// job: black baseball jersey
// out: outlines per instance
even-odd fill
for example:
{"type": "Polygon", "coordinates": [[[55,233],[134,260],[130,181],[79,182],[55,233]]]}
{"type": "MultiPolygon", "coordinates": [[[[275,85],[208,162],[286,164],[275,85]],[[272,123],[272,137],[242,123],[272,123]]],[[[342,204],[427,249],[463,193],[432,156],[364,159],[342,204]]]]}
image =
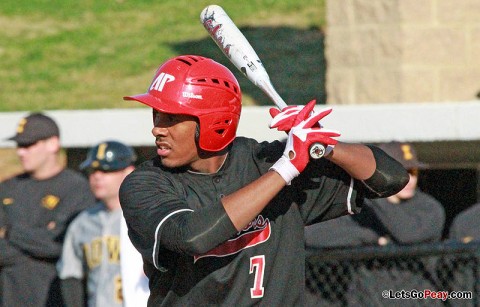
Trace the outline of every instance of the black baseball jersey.
{"type": "Polygon", "coordinates": [[[329,248],[366,245],[377,245],[381,237],[398,244],[408,244],[430,242],[437,242],[441,240],[446,217],[442,204],[433,197],[417,188],[415,194],[412,198],[404,200],[397,204],[389,202],[387,198],[370,199],[366,200],[362,208],[362,212],[356,215],[342,217],[323,223],[316,224],[306,227],[306,246],[314,248],[329,248]]]}
{"type": "Polygon", "coordinates": [[[57,306],[61,304],[59,286],[55,264],[61,253],[64,234],[68,225],[78,212],[96,203],[85,176],[68,169],[47,180],[37,180],[26,174],[19,175],[0,184],[0,199],[2,203],[0,209],[4,214],[3,223],[8,226],[7,239],[0,239],[0,301],[2,306],[57,306]]]}
{"type": "Polygon", "coordinates": [[[170,170],[162,167],[158,158],[145,162],[126,178],[120,189],[120,199],[132,242],[142,255],[150,282],[149,306],[204,306],[208,305],[243,306],[258,304],[269,306],[297,306],[303,304],[305,259],[304,240],[304,225],[325,220],[358,211],[362,200],[358,189],[360,185],[340,168],[324,159],[310,163],[306,170],[279,193],[265,209],[244,229],[231,236],[231,229],[217,227],[216,231],[223,235],[211,250],[203,254],[192,255],[188,251],[182,250],[171,240],[179,235],[166,231],[164,225],[177,214],[191,213],[192,218],[199,217],[198,224],[204,223],[196,213],[217,206],[222,207],[221,198],[243,187],[266,173],[283,152],[285,144],[277,141],[270,143],[237,137],[231,147],[225,163],[216,174],[202,174],[180,169],[170,170]]]}
{"type": "Polygon", "coordinates": [[[473,241],[480,241],[480,203],[477,203],[460,212],[453,220],[449,230],[448,239],[458,240],[467,243],[473,241]]]}
{"type": "Polygon", "coordinates": [[[408,244],[428,242],[437,242],[441,240],[446,217],[444,209],[442,204],[432,196],[423,192],[417,188],[413,197],[409,199],[402,200],[397,204],[393,204],[386,198],[375,199],[366,201],[363,212],[354,218],[358,220],[364,225],[368,225],[382,236],[389,238],[395,243],[402,244],[408,244]]]}

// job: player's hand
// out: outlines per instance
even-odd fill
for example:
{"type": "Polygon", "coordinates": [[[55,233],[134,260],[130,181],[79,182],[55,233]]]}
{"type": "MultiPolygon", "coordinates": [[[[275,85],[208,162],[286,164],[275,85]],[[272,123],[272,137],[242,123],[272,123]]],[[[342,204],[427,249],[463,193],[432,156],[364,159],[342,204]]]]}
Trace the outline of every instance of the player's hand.
{"type": "MultiPolygon", "coordinates": [[[[304,170],[310,160],[309,149],[313,143],[319,143],[330,146],[337,145],[337,140],[333,138],[340,136],[339,132],[318,127],[317,123],[323,115],[322,113],[310,115],[296,125],[291,128],[288,137],[283,155],[271,168],[281,175],[286,182],[288,184],[304,170]]],[[[298,116],[304,116],[303,111],[311,113],[307,109],[299,112],[298,116]]]]}
{"type": "MultiPolygon", "coordinates": [[[[296,106],[288,106],[282,109],[281,111],[276,108],[271,108],[269,112],[273,120],[270,123],[270,128],[276,128],[280,131],[284,131],[288,133],[292,127],[297,125],[303,120],[312,115],[316,114],[314,110],[315,105],[316,101],[312,99],[307,105],[303,106],[300,105],[296,106]]],[[[319,113],[323,115],[319,117],[319,121],[332,112],[332,107],[322,109],[319,113]]],[[[315,127],[322,127],[319,122],[315,127]]]]}

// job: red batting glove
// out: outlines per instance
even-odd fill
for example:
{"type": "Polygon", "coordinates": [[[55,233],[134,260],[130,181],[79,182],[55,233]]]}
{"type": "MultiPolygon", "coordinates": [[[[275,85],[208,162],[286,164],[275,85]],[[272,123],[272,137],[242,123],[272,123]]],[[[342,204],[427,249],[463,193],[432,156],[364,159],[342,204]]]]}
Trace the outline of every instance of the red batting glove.
{"type": "Polygon", "coordinates": [[[312,144],[317,142],[326,145],[333,146],[337,144],[337,140],[333,139],[333,137],[337,137],[341,134],[332,130],[325,129],[318,127],[314,127],[322,116],[325,116],[321,113],[311,115],[299,123],[290,130],[284,152],[282,156],[271,168],[281,175],[284,180],[286,181],[287,185],[304,170],[310,160],[309,149],[312,144]]]}
{"type": "MultiPolygon", "coordinates": [[[[284,131],[288,133],[292,127],[298,125],[299,123],[315,113],[314,109],[316,101],[312,99],[307,105],[303,106],[300,105],[296,106],[288,106],[281,110],[281,111],[275,108],[271,108],[269,111],[272,118],[272,120],[270,124],[270,128],[276,128],[280,131],[284,131]]],[[[332,108],[325,108],[319,113],[323,115],[319,119],[319,121],[332,112],[332,108]]],[[[316,126],[321,127],[320,123],[316,126]]]]}

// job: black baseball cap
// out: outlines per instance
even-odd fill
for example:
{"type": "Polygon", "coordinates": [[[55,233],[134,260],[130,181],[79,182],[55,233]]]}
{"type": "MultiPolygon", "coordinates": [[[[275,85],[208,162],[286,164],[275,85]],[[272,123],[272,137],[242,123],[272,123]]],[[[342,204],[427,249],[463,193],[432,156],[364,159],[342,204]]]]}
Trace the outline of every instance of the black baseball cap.
{"type": "Polygon", "coordinates": [[[402,164],[405,169],[424,169],[428,167],[428,165],[419,161],[417,155],[416,151],[412,144],[405,142],[392,141],[387,143],[379,144],[378,147],[383,150],[389,155],[402,164]]]}
{"type": "Polygon", "coordinates": [[[24,118],[22,118],[18,124],[15,135],[7,139],[17,142],[18,146],[33,144],[41,140],[47,139],[53,136],[58,136],[60,135],[58,126],[53,119],[41,113],[32,113],[24,118]]]}
{"type": "Polygon", "coordinates": [[[88,151],[86,159],[81,163],[79,167],[81,171],[91,172],[96,170],[100,170],[105,172],[122,170],[132,165],[136,162],[137,157],[132,147],[114,140],[110,140],[97,144],[88,151]]]}

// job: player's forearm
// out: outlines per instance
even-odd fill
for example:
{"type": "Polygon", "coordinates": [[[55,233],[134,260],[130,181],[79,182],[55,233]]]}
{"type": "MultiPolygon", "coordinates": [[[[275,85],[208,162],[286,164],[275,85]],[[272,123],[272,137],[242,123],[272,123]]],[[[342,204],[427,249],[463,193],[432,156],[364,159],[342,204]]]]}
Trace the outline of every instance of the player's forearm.
{"type": "Polygon", "coordinates": [[[0,239],[0,269],[1,271],[1,267],[6,266],[12,265],[19,262],[24,261],[25,256],[21,251],[10,244],[9,244],[8,240],[4,239],[0,239]]]}
{"type": "Polygon", "coordinates": [[[398,193],[408,183],[409,177],[407,172],[402,165],[377,147],[369,145],[339,143],[327,158],[342,168],[354,178],[361,181],[367,189],[367,198],[387,197],[398,193]]]}
{"type": "Polygon", "coordinates": [[[229,239],[237,232],[241,230],[257,217],[259,214],[286,184],[283,178],[277,173],[273,171],[269,171],[256,180],[221,199],[222,206],[208,206],[198,210],[186,210],[173,215],[162,224],[161,231],[158,232],[160,244],[167,249],[177,252],[184,253],[191,255],[200,255],[208,251],[229,239]]]}
{"type": "Polygon", "coordinates": [[[8,239],[11,244],[25,252],[25,253],[35,257],[44,258],[56,258],[60,256],[62,248],[62,244],[55,240],[55,239],[49,231],[45,229],[35,228],[26,228],[23,226],[15,226],[10,227],[8,230],[8,239]]]}
{"type": "Polygon", "coordinates": [[[364,180],[370,178],[373,174],[376,168],[376,164],[374,156],[371,150],[367,146],[359,144],[351,144],[338,142],[331,154],[326,157],[329,160],[342,168],[354,178],[360,180],[364,180]]]}
{"type": "Polygon", "coordinates": [[[228,216],[237,230],[239,231],[251,222],[268,204],[280,191],[286,184],[283,178],[275,171],[269,171],[256,180],[232,194],[226,196],[222,199],[222,203],[228,216]]]}

